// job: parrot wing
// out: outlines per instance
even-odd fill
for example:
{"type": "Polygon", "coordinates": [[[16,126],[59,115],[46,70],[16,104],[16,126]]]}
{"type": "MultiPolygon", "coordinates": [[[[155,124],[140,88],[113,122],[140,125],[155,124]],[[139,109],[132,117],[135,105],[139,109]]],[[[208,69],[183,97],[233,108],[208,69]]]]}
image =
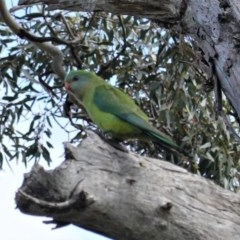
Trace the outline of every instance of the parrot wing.
{"type": "Polygon", "coordinates": [[[102,85],[97,87],[96,86],[95,92],[93,98],[94,104],[100,109],[105,112],[107,112],[115,115],[123,120],[127,121],[127,117],[129,121],[133,116],[140,118],[139,120],[142,118],[147,121],[147,117],[129,96],[120,90],[114,87],[106,85],[102,85]]]}
{"type": "Polygon", "coordinates": [[[129,96],[123,92],[116,88],[108,85],[99,85],[95,90],[93,98],[94,104],[102,111],[112,114],[116,116],[120,119],[136,127],[140,128],[143,132],[145,134],[153,139],[159,140],[165,147],[171,147],[178,150],[181,148],[176,144],[164,134],[159,131],[152,126],[148,122],[147,117],[129,96]]]}

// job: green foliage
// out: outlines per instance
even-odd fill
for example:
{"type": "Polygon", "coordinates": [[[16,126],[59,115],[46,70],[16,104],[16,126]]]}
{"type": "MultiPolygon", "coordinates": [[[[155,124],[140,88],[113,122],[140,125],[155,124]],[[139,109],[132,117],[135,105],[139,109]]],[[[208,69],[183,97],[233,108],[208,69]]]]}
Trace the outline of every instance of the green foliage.
{"type": "MultiPolygon", "coordinates": [[[[133,141],[126,142],[133,151],[150,156],[167,159],[192,171],[212,179],[219,184],[234,191],[238,188],[239,168],[238,158],[239,152],[239,145],[230,135],[222,119],[216,117],[213,91],[205,91],[204,85],[208,77],[197,68],[197,54],[192,47],[191,39],[182,37],[160,28],[157,24],[148,20],[129,16],[118,16],[110,14],[96,13],[75,13],[38,11],[34,9],[29,9],[17,19],[25,28],[34,34],[41,37],[51,37],[53,41],[63,52],[65,56],[64,63],[67,69],[83,69],[95,71],[104,78],[129,93],[149,116],[153,124],[170,136],[194,157],[188,161],[182,161],[166,154],[163,150],[145,143],[133,141]]],[[[30,160],[38,161],[41,156],[48,162],[52,160],[48,149],[54,147],[50,137],[55,134],[53,125],[58,124],[65,131],[69,132],[76,126],[82,126],[82,121],[79,117],[86,123],[92,125],[90,121],[82,110],[73,112],[74,127],[69,125],[69,120],[62,115],[62,106],[66,94],[63,88],[63,83],[53,75],[51,67],[51,59],[48,54],[40,51],[28,42],[13,35],[2,22],[0,28],[0,47],[1,55],[0,62],[1,76],[0,85],[2,92],[0,126],[0,164],[16,159],[20,159],[26,164],[30,160]]],[[[76,128],[72,138],[85,136],[76,128]]],[[[235,119],[231,117],[232,125],[236,126],[235,119]]],[[[229,105],[225,102],[224,108],[228,111],[229,105]]]]}

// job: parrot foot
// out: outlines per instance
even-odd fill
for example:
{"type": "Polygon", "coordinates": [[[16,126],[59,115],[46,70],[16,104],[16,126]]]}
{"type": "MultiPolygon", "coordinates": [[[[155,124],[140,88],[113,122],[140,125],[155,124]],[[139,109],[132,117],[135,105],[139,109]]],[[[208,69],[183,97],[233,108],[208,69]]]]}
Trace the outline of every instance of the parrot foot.
{"type": "Polygon", "coordinates": [[[93,131],[102,139],[102,140],[116,149],[126,153],[129,153],[129,151],[118,139],[111,137],[111,134],[105,133],[102,132],[97,129],[93,131]]]}
{"type": "Polygon", "coordinates": [[[116,139],[106,139],[106,142],[110,145],[118,150],[123,151],[121,152],[129,153],[129,150],[122,144],[116,139]]]}

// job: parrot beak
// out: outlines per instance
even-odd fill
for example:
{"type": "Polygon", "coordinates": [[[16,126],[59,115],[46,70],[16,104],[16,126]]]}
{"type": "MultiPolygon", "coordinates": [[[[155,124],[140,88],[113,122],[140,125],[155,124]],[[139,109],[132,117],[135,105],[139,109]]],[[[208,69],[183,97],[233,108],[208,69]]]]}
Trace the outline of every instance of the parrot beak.
{"type": "Polygon", "coordinates": [[[69,83],[65,83],[65,88],[68,92],[70,89],[70,84],[69,83]]]}

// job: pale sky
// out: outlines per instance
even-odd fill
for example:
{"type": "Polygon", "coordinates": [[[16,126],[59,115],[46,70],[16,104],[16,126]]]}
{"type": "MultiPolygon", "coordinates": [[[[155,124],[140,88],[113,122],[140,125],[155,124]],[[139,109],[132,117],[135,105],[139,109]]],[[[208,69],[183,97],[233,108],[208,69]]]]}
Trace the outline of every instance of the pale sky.
{"type": "MultiPolygon", "coordinates": [[[[29,162],[27,170],[21,162],[17,164],[15,160],[10,164],[14,172],[13,174],[6,164],[4,164],[4,171],[0,171],[0,187],[1,191],[0,202],[0,208],[1,218],[0,222],[1,236],[6,240],[14,240],[18,239],[23,240],[40,240],[44,239],[59,240],[106,240],[107,238],[97,235],[74,226],[69,226],[55,230],[50,230],[55,225],[47,225],[42,223],[43,220],[52,220],[47,218],[26,215],[22,213],[17,209],[15,209],[15,194],[17,190],[22,184],[23,178],[23,174],[30,171],[33,163],[29,162]]],[[[54,162],[51,164],[50,168],[53,168],[59,165],[64,160],[63,153],[63,147],[62,143],[67,141],[67,135],[63,131],[63,130],[54,126],[52,133],[51,143],[54,145],[54,149],[51,151],[51,155],[54,162]]],[[[8,6],[12,6],[11,2],[13,2],[13,7],[19,1],[15,0],[13,1],[6,1],[8,6]]],[[[47,168],[46,162],[41,161],[40,164],[47,168]]],[[[22,127],[20,122],[15,128],[22,127]]],[[[23,124],[30,124],[26,122],[23,124]]]]}
{"type": "MultiPolygon", "coordinates": [[[[15,209],[15,194],[18,188],[22,185],[24,173],[29,172],[34,162],[29,162],[27,170],[22,162],[17,164],[13,159],[11,166],[14,172],[11,171],[5,163],[4,166],[4,170],[0,172],[0,187],[1,191],[0,202],[0,208],[1,218],[0,222],[1,236],[4,236],[4,240],[14,240],[18,239],[25,240],[40,240],[44,239],[59,240],[107,240],[107,238],[100,236],[71,225],[55,230],[50,229],[56,225],[49,224],[47,225],[42,223],[43,220],[52,220],[49,218],[30,216],[22,213],[17,209],[15,209]]],[[[53,132],[52,142],[55,148],[51,151],[52,161],[50,168],[47,165],[43,159],[40,163],[45,169],[52,169],[59,165],[64,161],[63,152],[64,152],[63,143],[67,140],[67,136],[60,127],[54,125],[53,132]]],[[[18,123],[18,127],[22,125],[18,123]]]]}
{"type": "Polygon", "coordinates": [[[15,202],[14,200],[17,189],[21,186],[23,179],[23,173],[28,171],[24,169],[22,162],[19,166],[13,166],[14,174],[7,168],[5,172],[1,171],[0,174],[0,187],[1,191],[0,204],[0,208],[1,218],[0,223],[1,235],[3,239],[8,240],[14,240],[18,239],[23,240],[41,240],[43,239],[60,240],[106,240],[107,238],[102,237],[74,226],[70,225],[66,227],[55,230],[50,230],[55,225],[47,225],[42,223],[43,220],[50,220],[50,218],[39,217],[31,216],[21,213],[18,209],[15,209],[15,202]]]}

